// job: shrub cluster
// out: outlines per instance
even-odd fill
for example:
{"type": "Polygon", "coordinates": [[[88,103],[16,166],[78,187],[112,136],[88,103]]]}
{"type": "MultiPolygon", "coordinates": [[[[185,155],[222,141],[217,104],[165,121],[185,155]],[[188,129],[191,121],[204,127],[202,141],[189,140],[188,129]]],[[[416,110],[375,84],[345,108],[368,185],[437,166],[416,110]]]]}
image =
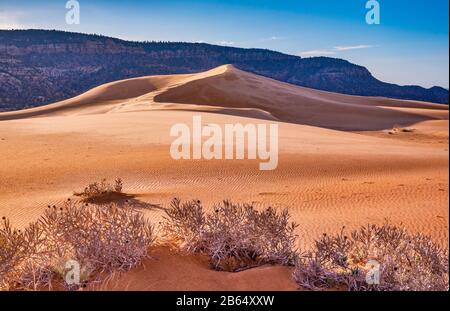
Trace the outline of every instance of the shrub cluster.
{"type": "Polygon", "coordinates": [[[411,128],[406,128],[398,126],[394,126],[388,133],[391,135],[393,135],[401,133],[411,133],[415,132],[415,129],[411,128]]]}
{"type": "Polygon", "coordinates": [[[63,208],[50,207],[40,219],[23,230],[13,229],[9,221],[4,218],[0,226],[0,289],[19,290],[51,288],[55,279],[64,279],[66,261],[75,260],[82,267],[83,278],[88,278],[95,273],[106,271],[110,272],[114,270],[126,271],[139,264],[147,255],[148,248],[154,240],[153,228],[142,216],[128,207],[120,208],[114,205],[104,206],[94,206],[75,204],[68,201],[63,208]]]}
{"type": "Polygon", "coordinates": [[[77,196],[82,197],[85,202],[89,202],[94,203],[103,201],[114,195],[122,194],[123,188],[123,183],[122,179],[118,178],[113,183],[109,183],[106,179],[102,179],[100,182],[96,182],[92,183],[85,187],[85,189],[81,192],[75,192],[74,195],[77,196]]]}
{"type": "MultiPolygon", "coordinates": [[[[325,234],[317,241],[311,252],[299,254],[296,245],[296,224],[290,221],[290,216],[287,210],[278,211],[273,208],[257,209],[249,204],[236,204],[226,201],[214,206],[210,213],[205,211],[200,201],[183,202],[175,198],[166,212],[163,224],[163,236],[186,252],[205,254],[209,257],[212,269],[235,272],[266,264],[296,266],[293,275],[300,287],[312,290],[337,289],[364,291],[372,290],[385,291],[447,291],[449,287],[449,254],[426,236],[408,233],[404,228],[387,224],[381,226],[369,225],[347,235],[344,227],[339,234],[330,236],[325,234]]],[[[34,290],[51,289],[55,283],[63,285],[68,289],[77,289],[80,284],[72,285],[64,283],[70,261],[79,264],[82,284],[105,272],[126,271],[140,264],[146,257],[155,237],[153,228],[143,215],[135,211],[128,205],[120,206],[116,204],[94,205],[73,202],[69,199],[63,207],[49,206],[42,217],[22,230],[14,229],[8,219],[3,218],[0,223],[0,290],[34,290]]],[[[80,195],[89,201],[111,193],[122,193],[122,181],[118,178],[113,186],[105,181],[89,185],[80,195]]]]}
{"type": "Polygon", "coordinates": [[[296,237],[295,230],[297,225],[289,221],[289,214],[287,210],[279,212],[270,207],[261,211],[256,210],[251,204],[236,204],[226,201],[214,207],[212,213],[206,214],[201,203],[197,201],[185,202],[176,199],[172,201],[171,206],[166,212],[164,227],[166,238],[177,243],[182,249],[192,252],[204,253],[209,255],[212,267],[217,270],[230,271],[238,271],[265,264],[273,264],[290,265],[295,263],[296,251],[296,237]]]}
{"type": "Polygon", "coordinates": [[[294,275],[298,284],[305,288],[316,290],[331,288],[341,288],[350,290],[361,291],[375,290],[380,291],[447,291],[449,287],[449,257],[448,250],[444,250],[438,246],[428,237],[418,234],[414,235],[410,234],[403,228],[386,224],[382,226],[371,225],[352,232],[348,237],[344,229],[338,234],[334,236],[325,235],[315,243],[315,250],[299,258],[294,275]]]}

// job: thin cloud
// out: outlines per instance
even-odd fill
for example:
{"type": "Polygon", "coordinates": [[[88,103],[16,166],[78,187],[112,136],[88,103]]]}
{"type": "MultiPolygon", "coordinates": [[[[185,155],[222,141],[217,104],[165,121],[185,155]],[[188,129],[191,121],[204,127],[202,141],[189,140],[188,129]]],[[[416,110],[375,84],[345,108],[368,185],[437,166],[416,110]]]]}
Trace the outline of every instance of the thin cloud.
{"type": "Polygon", "coordinates": [[[264,43],[268,42],[284,40],[286,39],[286,37],[276,36],[274,36],[276,35],[264,38],[263,38],[253,41],[239,41],[239,42],[223,40],[224,41],[219,41],[215,44],[226,46],[234,46],[238,45],[243,46],[241,45],[253,46],[256,44],[264,43]]]}
{"type": "Polygon", "coordinates": [[[271,42],[284,40],[287,38],[285,37],[279,36],[273,35],[275,36],[266,37],[249,41],[246,41],[240,42],[237,44],[252,46],[253,48],[255,44],[259,44],[271,42]]]}
{"type": "Polygon", "coordinates": [[[219,44],[222,45],[235,45],[235,42],[231,41],[220,41],[219,44]]]}
{"type": "Polygon", "coordinates": [[[337,51],[346,51],[360,49],[366,49],[374,47],[373,45],[357,45],[353,46],[338,46],[334,47],[334,50],[337,51]]]}
{"type": "Polygon", "coordinates": [[[322,56],[331,55],[335,55],[336,53],[335,51],[327,50],[313,50],[309,51],[305,51],[300,53],[301,56],[322,56]]]}
{"type": "Polygon", "coordinates": [[[319,50],[305,51],[300,53],[301,56],[309,57],[314,56],[326,56],[338,54],[338,53],[352,50],[365,49],[376,47],[373,45],[354,45],[352,46],[335,46],[334,48],[330,49],[319,50]]]}

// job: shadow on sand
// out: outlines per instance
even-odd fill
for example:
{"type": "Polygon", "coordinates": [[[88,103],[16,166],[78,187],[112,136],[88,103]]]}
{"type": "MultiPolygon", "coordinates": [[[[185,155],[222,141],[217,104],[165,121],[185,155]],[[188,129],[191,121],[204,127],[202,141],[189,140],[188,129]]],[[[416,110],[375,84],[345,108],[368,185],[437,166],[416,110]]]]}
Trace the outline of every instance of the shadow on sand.
{"type": "Polygon", "coordinates": [[[117,206],[122,207],[128,206],[137,209],[156,209],[165,210],[161,205],[145,202],[136,198],[136,195],[116,192],[106,193],[101,195],[89,198],[83,199],[83,202],[98,205],[117,204],[117,206]]]}

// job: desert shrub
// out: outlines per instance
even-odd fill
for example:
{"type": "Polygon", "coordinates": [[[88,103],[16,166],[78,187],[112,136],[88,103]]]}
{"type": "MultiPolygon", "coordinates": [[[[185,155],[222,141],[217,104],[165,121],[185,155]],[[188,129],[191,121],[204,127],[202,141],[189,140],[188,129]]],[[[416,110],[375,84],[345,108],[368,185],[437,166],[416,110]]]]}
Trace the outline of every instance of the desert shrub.
{"type": "Polygon", "coordinates": [[[297,225],[289,221],[290,216],[287,210],[279,212],[270,207],[262,211],[257,210],[250,204],[236,204],[226,201],[214,207],[214,211],[206,215],[200,202],[191,202],[183,203],[179,200],[175,199],[168,210],[164,228],[167,237],[178,242],[182,249],[194,252],[205,253],[209,255],[212,267],[217,270],[230,271],[237,271],[265,264],[276,264],[289,265],[294,263],[296,254],[295,242],[296,238],[295,231],[297,225]]]}
{"type": "Polygon", "coordinates": [[[397,125],[396,125],[388,132],[390,135],[394,135],[400,133],[411,133],[415,132],[415,129],[411,128],[407,128],[401,127],[397,125]]]}
{"type": "Polygon", "coordinates": [[[73,252],[74,258],[82,264],[91,266],[94,270],[127,270],[135,266],[146,256],[148,247],[153,240],[153,233],[151,225],[147,223],[142,214],[136,212],[129,207],[119,208],[115,205],[103,206],[78,206],[68,202],[65,207],[60,209],[48,209],[39,222],[46,236],[50,237],[49,243],[56,245],[63,243],[73,252]]]}
{"type": "Polygon", "coordinates": [[[122,194],[123,188],[123,183],[122,179],[118,178],[113,183],[109,183],[106,179],[102,179],[100,182],[96,182],[92,183],[85,187],[85,189],[81,192],[75,192],[74,195],[82,197],[85,202],[93,202],[104,201],[110,197],[115,195],[122,194]]]}
{"type": "Polygon", "coordinates": [[[164,234],[174,243],[180,246],[183,250],[194,253],[206,251],[205,245],[206,233],[206,217],[201,202],[199,201],[182,202],[178,199],[174,199],[171,203],[170,207],[165,211],[167,216],[163,225],[164,234]]]}
{"type": "Polygon", "coordinates": [[[51,272],[48,266],[48,263],[51,257],[51,253],[45,242],[45,237],[40,227],[36,224],[32,224],[22,231],[13,228],[7,219],[3,218],[0,227],[0,289],[36,289],[39,287],[50,286],[51,282],[51,272]]]}
{"type": "Polygon", "coordinates": [[[361,291],[373,290],[384,291],[439,291],[448,290],[448,251],[442,249],[429,238],[423,235],[411,235],[403,228],[386,224],[382,226],[369,225],[353,232],[347,237],[344,229],[338,234],[334,236],[325,235],[315,243],[315,249],[311,252],[300,257],[293,276],[301,287],[317,290],[331,288],[342,288],[361,291]],[[369,284],[366,280],[367,275],[372,275],[373,267],[379,271],[379,284],[369,284]]]}
{"type": "MultiPolygon", "coordinates": [[[[143,215],[136,212],[129,207],[118,207],[114,205],[104,206],[94,206],[75,204],[68,201],[63,208],[50,207],[38,221],[29,225],[23,232],[12,228],[9,222],[5,219],[0,230],[0,289],[24,290],[29,289],[34,290],[52,286],[52,280],[65,278],[65,263],[69,260],[76,260],[82,269],[83,279],[88,279],[91,274],[102,272],[125,271],[139,264],[147,255],[148,248],[154,240],[153,227],[144,219],[143,215]]],[[[72,285],[67,289],[73,289],[72,285]]]]}

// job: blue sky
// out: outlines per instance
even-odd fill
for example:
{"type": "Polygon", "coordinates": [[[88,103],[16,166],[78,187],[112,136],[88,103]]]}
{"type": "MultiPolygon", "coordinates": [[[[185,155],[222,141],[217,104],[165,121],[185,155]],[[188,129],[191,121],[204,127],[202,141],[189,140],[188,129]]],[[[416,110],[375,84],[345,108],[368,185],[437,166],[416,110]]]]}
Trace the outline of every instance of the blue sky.
{"type": "Polygon", "coordinates": [[[449,88],[448,0],[379,0],[381,11],[381,25],[368,25],[365,21],[367,0],[297,0],[293,1],[245,0],[234,0],[222,1],[216,0],[154,1],[78,0],[81,6],[81,25],[69,25],[65,24],[66,0],[0,0],[0,29],[15,28],[32,28],[57,29],[106,35],[132,40],[153,40],[203,42],[241,47],[253,47],[266,48],[304,57],[323,55],[340,58],[365,66],[379,79],[403,85],[417,84],[427,87],[438,85],[449,88]]]}

